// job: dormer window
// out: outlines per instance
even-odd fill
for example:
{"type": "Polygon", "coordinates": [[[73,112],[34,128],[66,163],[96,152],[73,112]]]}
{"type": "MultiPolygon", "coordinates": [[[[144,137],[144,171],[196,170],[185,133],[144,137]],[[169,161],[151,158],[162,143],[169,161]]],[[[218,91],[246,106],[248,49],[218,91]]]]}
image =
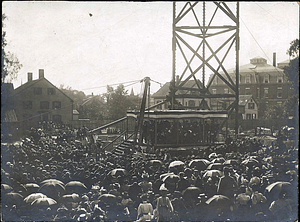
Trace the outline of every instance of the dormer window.
{"type": "Polygon", "coordinates": [[[245,79],[245,83],[251,83],[250,75],[248,75],[250,74],[246,75],[245,79]]]}
{"type": "Polygon", "coordinates": [[[264,78],[264,82],[262,83],[269,83],[269,79],[270,81],[269,76],[270,75],[265,75],[264,78]]]}
{"type": "Polygon", "coordinates": [[[277,83],[283,83],[283,77],[282,76],[278,76],[277,79],[277,83]]]}

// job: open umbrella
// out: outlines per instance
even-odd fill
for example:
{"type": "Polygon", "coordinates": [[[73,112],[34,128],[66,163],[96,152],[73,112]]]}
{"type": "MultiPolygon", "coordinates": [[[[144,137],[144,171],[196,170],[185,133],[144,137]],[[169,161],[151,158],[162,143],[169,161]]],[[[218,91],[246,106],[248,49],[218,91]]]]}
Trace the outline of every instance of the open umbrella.
{"type": "Polygon", "coordinates": [[[42,185],[41,186],[38,191],[39,192],[44,194],[48,196],[49,197],[57,198],[60,194],[61,195],[65,193],[65,186],[58,182],[53,181],[51,182],[47,182],[42,185]]]}
{"type": "Polygon", "coordinates": [[[30,204],[33,206],[49,206],[57,204],[57,203],[54,199],[47,197],[43,197],[39,198],[35,200],[30,204]]]}
{"type": "Polygon", "coordinates": [[[231,204],[231,200],[227,197],[223,195],[215,195],[213,196],[206,201],[206,204],[214,208],[215,209],[229,209],[229,208],[231,204]]]}
{"type": "Polygon", "coordinates": [[[177,183],[180,179],[181,178],[177,175],[173,174],[170,174],[166,176],[161,180],[165,183],[172,184],[177,183]]]}
{"type": "Polygon", "coordinates": [[[87,189],[87,188],[85,184],[79,181],[72,181],[68,182],[65,186],[66,190],[66,193],[70,194],[71,193],[83,193],[88,190],[87,189]]]}
{"type": "Polygon", "coordinates": [[[63,203],[68,202],[76,202],[74,203],[80,202],[81,199],[79,195],[75,193],[71,194],[65,195],[62,196],[62,201],[63,203]]]}
{"type": "Polygon", "coordinates": [[[274,195],[278,194],[282,191],[283,191],[287,192],[289,187],[291,186],[291,183],[282,181],[278,181],[276,182],[275,182],[267,186],[265,189],[267,193],[274,194],[274,195]]]}
{"type": "Polygon", "coordinates": [[[191,198],[198,198],[198,197],[201,192],[201,191],[198,187],[192,186],[191,186],[187,188],[182,192],[184,193],[182,193],[185,200],[187,200],[191,198]]]}
{"type": "Polygon", "coordinates": [[[25,186],[26,190],[27,188],[28,194],[35,193],[39,190],[40,186],[38,184],[34,183],[29,183],[25,184],[25,186]]]}
{"type": "Polygon", "coordinates": [[[6,193],[3,198],[3,203],[10,205],[18,205],[23,204],[23,199],[24,199],[22,195],[18,193],[12,192],[8,193],[6,193]]]}
{"type": "Polygon", "coordinates": [[[8,193],[13,191],[13,189],[10,185],[6,184],[1,184],[1,193],[8,193]]]}
{"type": "Polygon", "coordinates": [[[223,163],[213,163],[211,164],[205,169],[210,170],[222,170],[224,166],[223,163]]]}
{"type": "Polygon", "coordinates": [[[108,174],[109,175],[116,178],[119,177],[127,176],[128,174],[128,173],[125,169],[119,168],[111,170],[108,174]]]}
{"type": "Polygon", "coordinates": [[[193,159],[195,160],[191,160],[189,164],[190,169],[191,168],[196,167],[196,169],[200,171],[205,170],[210,163],[211,162],[205,159],[193,159]]]}
{"type": "Polygon", "coordinates": [[[57,179],[47,179],[41,182],[41,186],[46,183],[51,182],[59,183],[63,185],[64,187],[65,184],[61,181],[57,179]]]}
{"type": "Polygon", "coordinates": [[[100,201],[108,204],[112,203],[116,203],[117,201],[117,197],[115,195],[111,194],[102,194],[99,198],[100,201]]]}
{"type": "Polygon", "coordinates": [[[184,166],[185,165],[184,162],[177,160],[175,161],[174,161],[169,164],[169,168],[180,167],[184,166]]]}
{"type": "Polygon", "coordinates": [[[205,172],[203,176],[203,178],[214,177],[219,177],[223,176],[223,173],[221,171],[217,170],[209,170],[205,172]]]}
{"type": "Polygon", "coordinates": [[[46,198],[47,196],[41,193],[34,193],[32,194],[31,194],[24,198],[24,202],[28,204],[30,204],[35,200],[39,198],[46,198]]]}

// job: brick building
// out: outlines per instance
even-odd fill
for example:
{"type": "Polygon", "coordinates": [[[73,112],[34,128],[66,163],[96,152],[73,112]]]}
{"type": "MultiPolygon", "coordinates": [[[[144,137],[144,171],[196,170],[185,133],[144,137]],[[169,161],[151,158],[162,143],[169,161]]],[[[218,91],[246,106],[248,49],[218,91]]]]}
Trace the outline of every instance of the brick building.
{"type": "MultiPolygon", "coordinates": [[[[289,93],[291,85],[290,84],[285,76],[282,68],[288,64],[287,60],[286,62],[279,63],[281,68],[276,67],[275,57],[272,65],[267,64],[267,60],[261,57],[257,57],[250,59],[250,63],[245,65],[240,66],[239,71],[239,95],[252,95],[255,100],[257,101],[259,110],[258,117],[264,112],[268,105],[279,105],[283,104],[285,100],[289,97],[289,93]]],[[[232,93],[231,89],[218,77],[215,77],[210,88],[211,94],[232,93]]],[[[218,103],[221,102],[216,99],[212,99],[210,105],[212,109],[219,109],[218,103]]],[[[227,71],[230,77],[235,81],[235,69],[229,69],[227,71]]],[[[225,79],[226,78],[225,74],[220,73],[225,79]]]]}
{"type": "Polygon", "coordinates": [[[57,122],[68,123],[73,120],[73,100],[70,98],[45,78],[43,69],[39,69],[39,78],[33,81],[32,73],[28,73],[28,81],[14,90],[11,95],[10,98],[11,103],[18,120],[19,121],[31,126],[40,121],[50,121],[57,122]]]}

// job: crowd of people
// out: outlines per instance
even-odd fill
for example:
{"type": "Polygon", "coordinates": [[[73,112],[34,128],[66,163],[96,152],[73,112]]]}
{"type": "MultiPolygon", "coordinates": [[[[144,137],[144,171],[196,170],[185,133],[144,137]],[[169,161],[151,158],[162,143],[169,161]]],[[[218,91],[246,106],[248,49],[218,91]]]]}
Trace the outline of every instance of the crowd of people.
{"type": "Polygon", "coordinates": [[[225,145],[212,146],[205,149],[194,149],[187,155],[158,150],[152,153],[142,153],[133,147],[127,155],[115,155],[111,152],[102,152],[97,160],[89,150],[89,144],[82,142],[90,136],[86,127],[75,129],[65,126],[58,126],[53,123],[43,123],[37,128],[32,128],[26,137],[20,143],[6,144],[1,144],[1,177],[1,187],[2,221],[167,221],[293,221],[297,220],[298,204],[298,160],[297,153],[298,147],[293,146],[282,149],[276,142],[269,146],[264,145],[258,140],[251,138],[247,138],[227,140],[225,145]]]}
{"type": "Polygon", "coordinates": [[[155,134],[157,137],[157,144],[194,144],[214,142],[217,138],[216,131],[217,133],[218,127],[217,120],[211,121],[213,120],[158,120],[155,127],[155,120],[151,120],[149,121],[144,121],[143,128],[143,139],[147,142],[149,139],[150,144],[155,144],[155,134]],[[155,128],[157,130],[155,133],[155,128]]]}

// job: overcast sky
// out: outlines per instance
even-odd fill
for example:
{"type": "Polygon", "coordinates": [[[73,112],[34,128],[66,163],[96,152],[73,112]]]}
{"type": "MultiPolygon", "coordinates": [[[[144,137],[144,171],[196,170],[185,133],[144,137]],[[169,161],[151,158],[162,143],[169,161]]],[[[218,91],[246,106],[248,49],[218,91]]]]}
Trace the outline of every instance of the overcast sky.
{"type": "MultiPolygon", "coordinates": [[[[23,66],[19,72],[18,77],[13,83],[15,88],[27,82],[27,72],[33,72],[33,79],[38,78],[38,69],[44,69],[46,78],[58,87],[62,84],[83,91],[87,94],[97,94],[105,92],[106,88],[101,86],[139,80],[147,76],[155,81],[163,83],[171,80],[172,72],[172,2],[69,2],[54,2],[40,1],[23,2],[5,1],[1,3],[3,12],[7,17],[4,28],[8,44],[6,50],[10,51],[16,55],[23,66]]],[[[288,59],[286,52],[292,40],[299,38],[299,5],[295,2],[240,2],[240,65],[248,64],[250,59],[257,56],[265,57],[271,65],[274,51],[277,54],[277,63],[288,59]]],[[[129,93],[132,86],[136,94],[140,92],[141,84],[136,84],[128,87],[129,93]]],[[[151,83],[151,93],[158,90],[160,84],[151,83]]],[[[232,68],[236,66],[233,59],[232,68]]]]}

